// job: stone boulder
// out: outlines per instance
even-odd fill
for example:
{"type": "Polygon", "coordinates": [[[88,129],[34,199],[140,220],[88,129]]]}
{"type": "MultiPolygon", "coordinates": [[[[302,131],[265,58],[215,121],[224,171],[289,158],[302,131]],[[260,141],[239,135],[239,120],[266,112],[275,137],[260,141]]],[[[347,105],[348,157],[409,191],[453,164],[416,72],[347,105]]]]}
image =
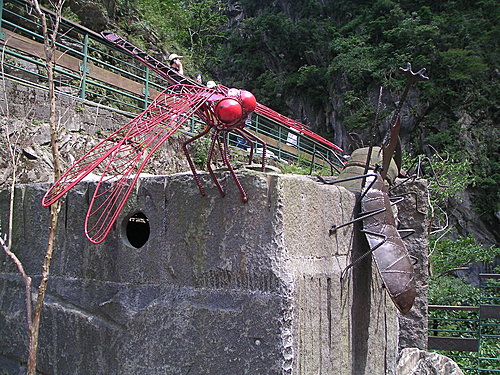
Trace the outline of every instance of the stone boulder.
{"type": "Polygon", "coordinates": [[[429,352],[415,348],[406,348],[401,353],[397,366],[396,375],[464,375],[464,374],[457,364],[450,358],[440,354],[429,352]]]}

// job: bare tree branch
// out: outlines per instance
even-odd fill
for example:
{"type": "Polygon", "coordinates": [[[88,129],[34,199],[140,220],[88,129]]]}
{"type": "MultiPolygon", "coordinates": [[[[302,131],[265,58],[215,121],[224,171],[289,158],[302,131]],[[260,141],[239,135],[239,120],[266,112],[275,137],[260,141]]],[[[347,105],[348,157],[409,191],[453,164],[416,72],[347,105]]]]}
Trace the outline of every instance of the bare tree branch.
{"type": "Polygon", "coordinates": [[[19,272],[23,279],[25,286],[25,297],[26,309],[27,323],[28,331],[31,332],[32,322],[32,307],[31,282],[32,282],[31,278],[27,275],[21,262],[15,254],[11,251],[9,246],[6,244],[5,239],[0,236],[0,244],[5,252],[12,260],[16,266],[19,272]]]}
{"type": "MultiPolygon", "coordinates": [[[[7,120],[4,127],[7,147],[10,158],[10,163],[12,168],[11,179],[9,190],[9,212],[7,233],[3,233],[3,238],[0,225],[0,244],[4,251],[11,259],[16,266],[23,280],[25,288],[26,319],[28,332],[31,332],[32,324],[32,301],[31,286],[32,280],[26,273],[21,261],[12,250],[13,227],[14,209],[15,187],[17,180],[17,171],[21,153],[16,156],[16,146],[21,138],[23,130],[18,131],[16,136],[12,137],[8,122],[7,120]]],[[[4,72],[3,70],[5,53],[5,45],[1,53],[2,77],[4,72]]],[[[5,96],[5,113],[7,118],[9,114],[9,106],[5,96]]],[[[5,79],[2,83],[4,87],[4,93],[6,92],[5,87],[5,79]]]]}
{"type": "MultiPolygon", "coordinates": [[[[41,20],[44,39],[45,65],[48,80],[50,108],[50,116],[49,120],[51,136],[51,144],[54,168],[54,177],[56,181],[61,173],[61,166],[58,142],[58,126],[57,121],[55,87],[54,76],[56,62],[55,59],[56,41],[62,10],[65,0],[49,1],[55,10],[55,19],[52,19],[52,29],[50,32],[47,22],[46,14],[41,10],[38,0],[30,0],[41,20]]],[[[36,375],[37,352],[40,322],[42,310],[50,272],[50,266],[54,249],[61,203],[58,201],[51,206],[50,217],[49,237],[47,248],[42,267],[42,278],[38,289],[38,293],[33,315],[33,322],[30,337],[28,359],[28,366],[27,375],[36,375]]]]}

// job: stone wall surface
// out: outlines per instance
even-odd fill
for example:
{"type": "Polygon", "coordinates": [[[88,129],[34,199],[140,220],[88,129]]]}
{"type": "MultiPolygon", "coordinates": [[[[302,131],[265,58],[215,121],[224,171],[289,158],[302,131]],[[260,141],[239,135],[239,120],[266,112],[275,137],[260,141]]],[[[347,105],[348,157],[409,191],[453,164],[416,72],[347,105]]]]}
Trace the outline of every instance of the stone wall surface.
{"type": "Polygon", "coordinates": [[[427,329],[428,315],[428,281],[429,275],[428,252],[428,232],[430,225],[428,211],[428,192],[427,181],[420,179],[416,180],[411,183],[405,183],[401,184],[404,180],[397,179],[395,189],[394,187],[392,194],[401,196],[405,199],[397,205],[398,209],[398,218],[401,229],[413,229],[415,232],[404,240],[407,249],[414,262],[414,268],[416,284],[416,298],[412,309],[405,315],[399,314],[400,335],[399,340],[399,347],[400,351],[406,348],[417,348],[423,350],[427,350],[427,343],[428,333],[427,329]]]}
{"type": "MultiPolygon", "coordinates": [[[[85,214],[95,181],[82,181],[65,196],[41,329],[39,369],[42,374],[295,374],[299,375],[336,374],[394,374],[397,353],[397,325],[396,312],[368,258],[341,279],[342,271],[350,260],[367,246],[356,227],[346,226],[329,236],[329,227],[353,218],[357,209],[354,195],[341,187],[318,184],[312,178],[244,170],[237,172],[250,198],[244,205],[229,173],[217,172],[228,193],[222,198],[206,173],[201,176],[207,195],[201,197],[190,173],[141,178],[108,237],[102,244],[94,245],[85,239],[83,232],[85,214]],[[149,219],[150,235],[145,245],[139,248],[131,246],[126,233],[128,218],[140,211],[149,219]]],[[[0,257],[0,360],[0,374],[18,374],[26,357],[26,338],[22,284],[14,266],[2,253],[0,257]]],[[[15,196],[14,247],[30,275],[39,275],[47,240],[48,210],[39,204],[49,184],[18,185],[15,196]]],[[[7,221],[8,194],[4,190],[0,195],[0,215],[2,227],[7,221]]]]}
{"type": "MultiPolygon", "coordinates": [[[[53,166],[50,139],[48,95],[46,91],[39,90],[10,81],[4,80],[0,86],[0,189],[7,187],[12,175],[11,157],[6,135],[9,134],[19,160],[17,166],[17,183],[47,182],[53,180],[53,166]]],[[[129,122],[133,114],[119,113],[75,98],[59,94],[56,99],[58,123],[60,127],[59,144],[63,168],[66,169],[85,153],[106,137],[129,122]]],[[[143,172],[154,174],[169,174],[190,170],[182,151],[181,143],[189,138],[179,131],[170,138],[152,155],[143,172]]]]}

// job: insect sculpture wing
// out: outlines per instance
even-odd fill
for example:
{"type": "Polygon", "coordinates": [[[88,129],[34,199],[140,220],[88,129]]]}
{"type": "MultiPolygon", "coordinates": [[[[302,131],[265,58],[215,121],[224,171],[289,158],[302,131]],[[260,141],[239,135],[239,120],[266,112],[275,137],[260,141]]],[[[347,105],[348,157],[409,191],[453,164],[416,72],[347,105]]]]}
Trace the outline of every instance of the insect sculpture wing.
{"type": "Polygon", "coordinates": [[[92,171],[99,167],[101,171],[100,179],[95,190],[87,213],[85,225],[85,233],[89,240],[94,243],[102,242],[111,229],[139,177],[141,172],[153,153],[177,130],[194,115],[199,114],[206,120],[205,111],[200,110],[208,101],[218,97],[213,90],[189,85],[176,85],[170,87],[159,95],[148,107],[145,111],[102,141],[72,165],[68,171],[56,181],[43,198],[42,205],[49,206],[57,200],[92,171]]]}

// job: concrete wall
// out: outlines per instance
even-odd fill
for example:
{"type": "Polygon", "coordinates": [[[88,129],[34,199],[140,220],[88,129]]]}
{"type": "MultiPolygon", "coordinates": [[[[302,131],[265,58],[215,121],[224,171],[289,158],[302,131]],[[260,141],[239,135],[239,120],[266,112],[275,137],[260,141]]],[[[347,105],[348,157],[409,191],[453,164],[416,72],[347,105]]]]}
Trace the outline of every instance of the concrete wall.
{"type": "MultiPolygon", "coordinates": [[[[109,236],[101,245],[92,245],[83,235],[84,218],[94,182],[82,182],[68,194],[63,208],[41,329],[39,368],[42,374],[229,374],[356,374],[393,374],[397,354],[397,314],[369,260],[364,261],[341,281],[340,275],[351,257],[367,249],[365,241],[353,226],[344,227],[331,236],[327,233],[332,224],[339,224],[355,216],[355,195],[340,187],[319,184],[307,177],[240,171],[239,175],[249,197],[249,203],[243,204],[230,176],[222,171],[219,175],[229,191],[222,199],[206,174],[202,176],[208,195],[201,198],[190,174],[142,178],[109,236]],[[134,248],[129,244],[125,231],[130,216],[140,211],[148,217],[150,229],[149,239],[142,248],[134,248]]],[[[22,285],[13,265],[2,252],[0,259],[0,374],[17,374],[26,357],[26,339],[22,285]]],[[[47,240],[48,210],[39,205],[48,184],[20,185],[16,190],[14,248],[31,276],[39,274],[47,240]]],[[[0,213],[2,229],[6,224],[8,197],[5,191],[0,194],[0,213]]]]}

